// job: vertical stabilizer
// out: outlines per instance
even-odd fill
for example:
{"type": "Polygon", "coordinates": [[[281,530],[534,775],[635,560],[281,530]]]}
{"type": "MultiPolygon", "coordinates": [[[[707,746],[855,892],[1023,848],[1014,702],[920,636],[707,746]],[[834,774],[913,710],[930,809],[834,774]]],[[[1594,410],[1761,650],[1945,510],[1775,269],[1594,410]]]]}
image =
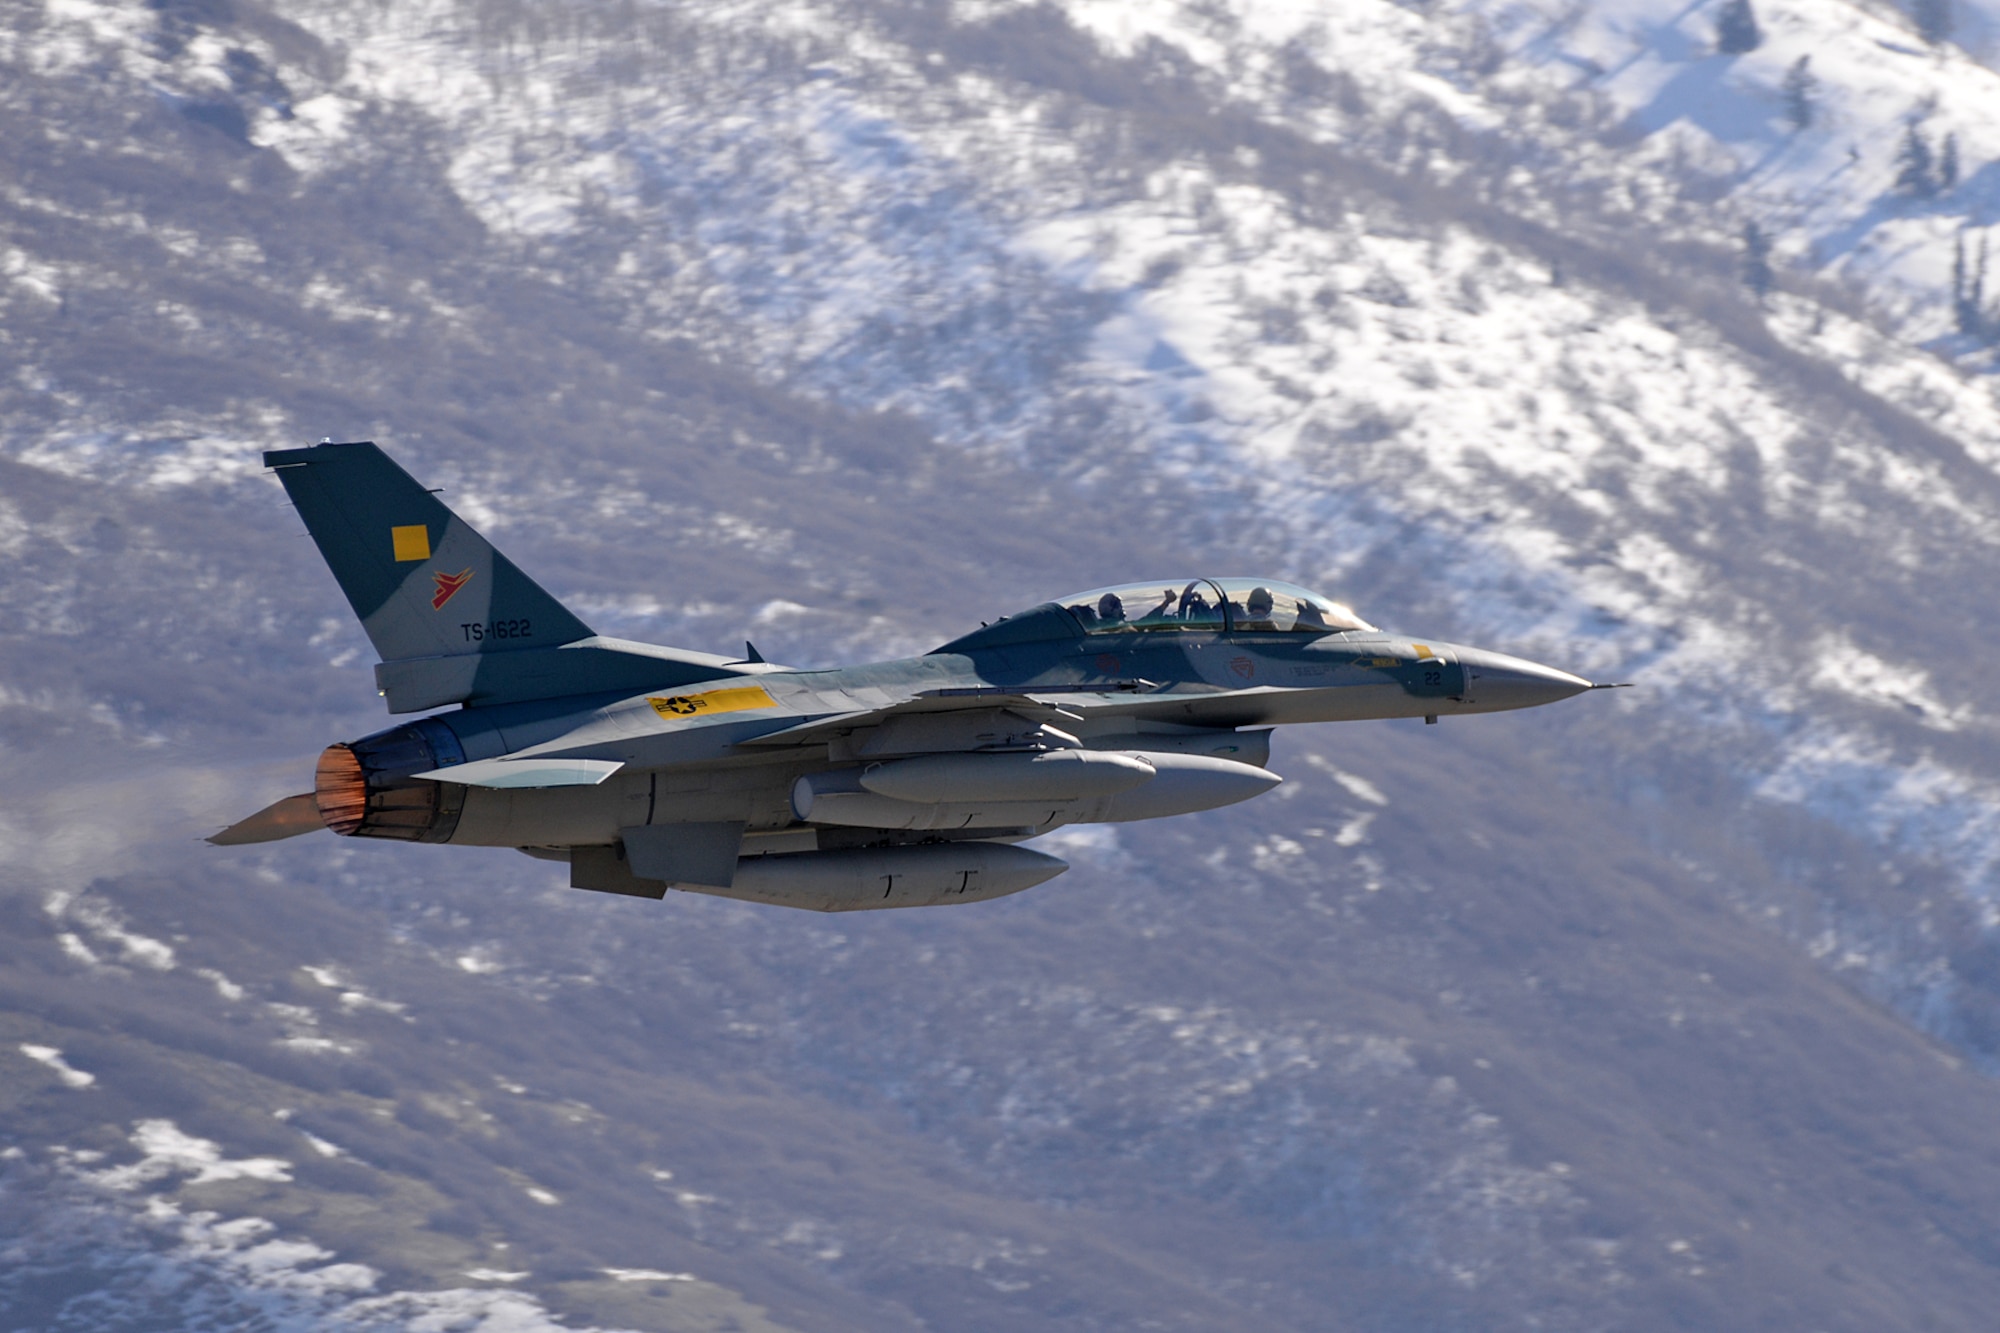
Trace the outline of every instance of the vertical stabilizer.
{"type": "Polygon", "coordinates": [[[553,647],[589,637],[592,631],[370,441],[266,452],[263,462],[275,470],[379,655],[385,662],[553,647]]]}

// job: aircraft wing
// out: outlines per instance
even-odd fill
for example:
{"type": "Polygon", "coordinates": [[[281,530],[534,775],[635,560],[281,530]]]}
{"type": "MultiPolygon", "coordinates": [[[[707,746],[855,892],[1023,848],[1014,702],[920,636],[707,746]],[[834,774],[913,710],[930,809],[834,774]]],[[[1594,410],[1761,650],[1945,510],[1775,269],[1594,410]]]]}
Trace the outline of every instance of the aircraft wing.
{"type": "Polygon", "coordinates": [[[862,754],[899,752],[907,749],[940,750],[985,748],[1012,734],[1025,739],[1040,729],[1059,729],[1092,713],[1146,713],[1165,706],[1178,716],[1190,700],[1144,693],[1160,689],[1153,681],[1134,681],[1103,685],[1040,687],[1028,690],[1006,687],[967,687],[929,691],[887,706],[825,716],[735,742],[739,749],[759,750],[813,746],[866,731],[871,734],[856,751],[862,754]]]}
{"type": "MultiPolygon", "coordinates": [[[[973,716],[1003,712],[1056,729],[1085,717],[1128,716],[1159,723],[1225,729],[1268,725],[1285,719],[1282,704],[1295,692],[1265,685],[1234,689],[1180,687],[1169,691],[1151,682],[1120,683],[1114,686],[961,689],[931,692],[887,707],[823,717],[789,728],[738,741],[738,749],[812,745],[871,728],[886,728],[892,723],[899,732],[919,725],[918,718],[930,717],[929,728],[941,728],[943,714],[973,716]]],[[[878,745],[863,752],[885,752],[888,737],[877,731],[878,745]]],[[[960,747],[940,746],[936,748],[983,748],[989,741],[976,741],[960,747]]]]}
{"type": "Polygon", "coordinates": [[[953,715],[968,717],[1004,712],[1014,714],[1031,725],[1079,719],[1080,714],[1035,696],[1010,690],[957,692],[952,698],[930,693],[884,707],[819,717],[784,729],[738,740],[740,748],[765,749],[820,745],[832,739],[864,729],[880,728],[893,722],[916,723],[919,718],[941,723],[953,715]]]}

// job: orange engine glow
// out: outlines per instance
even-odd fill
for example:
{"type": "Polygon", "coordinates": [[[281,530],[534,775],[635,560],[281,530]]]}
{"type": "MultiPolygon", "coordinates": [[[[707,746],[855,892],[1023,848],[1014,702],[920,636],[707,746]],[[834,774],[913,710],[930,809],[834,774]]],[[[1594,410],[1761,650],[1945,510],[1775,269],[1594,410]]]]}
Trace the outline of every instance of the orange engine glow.
{"type": "Polygon", "coordinates": [[[362,765],[351,747],[345,744],[333,744],[323,751],[316,765],[314,797],[322,822],[336,834],[351,835],[359,830],[367,814],[368,788],[362,765]]]}

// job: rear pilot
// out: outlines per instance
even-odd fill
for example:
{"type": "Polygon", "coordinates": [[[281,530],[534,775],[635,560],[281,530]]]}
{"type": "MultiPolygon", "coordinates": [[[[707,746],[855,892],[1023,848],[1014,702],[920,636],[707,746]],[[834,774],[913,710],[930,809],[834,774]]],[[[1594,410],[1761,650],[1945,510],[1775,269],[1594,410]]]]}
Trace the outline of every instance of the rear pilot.
{"type": "Polygon", "coordinates": [[[1275,598],[1271,589],[1260,585],[1252,589],[1245,602],[1245,619],[1241,628],[1254,631],[1272,631],[1277,629],[1274,617],[1275,598]]]}

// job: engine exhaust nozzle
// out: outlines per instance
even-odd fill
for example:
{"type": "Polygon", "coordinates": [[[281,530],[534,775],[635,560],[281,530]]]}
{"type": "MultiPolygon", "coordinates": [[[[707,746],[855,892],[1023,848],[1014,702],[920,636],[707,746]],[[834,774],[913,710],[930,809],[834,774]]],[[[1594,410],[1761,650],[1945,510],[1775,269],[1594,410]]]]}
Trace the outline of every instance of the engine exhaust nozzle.
{"type": "Polygon", "coordinates": [[[411,775],[463,760],[463,752],[455,734],[441,723],[428,719],[390,729],[354,743],[335,743],[322,752],[316,766],[313,799],[323,823],[336,834],[424,842],[448,842],[456,828],[466,789],[455,784],[416,780],[411,775]]]}

